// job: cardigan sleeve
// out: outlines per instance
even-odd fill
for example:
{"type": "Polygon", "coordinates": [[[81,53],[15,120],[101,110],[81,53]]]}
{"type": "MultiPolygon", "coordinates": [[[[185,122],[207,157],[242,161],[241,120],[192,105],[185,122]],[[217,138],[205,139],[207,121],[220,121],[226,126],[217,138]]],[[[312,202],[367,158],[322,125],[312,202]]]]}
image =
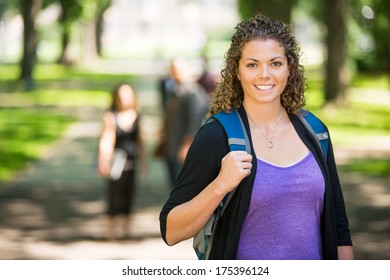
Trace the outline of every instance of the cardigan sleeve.
{"type": "Polygon", "coordinates": [[[184,164],[174,188],[170,194],[160,213],[160,230],[162,238],[166,243],[166,223],[169,212],[175,207],[192,199],[198,194],[210,183],[216,178],[221,166],[221,160],[229,151],[227,138],[222,126],[216,121],[214,121],[201,127],[195,137],[191,145],[186,158],[184,164]]]}
{"type": "Polygon", "coordinates": [[[334,204],[335,210],[336,220],[337,242],[337,246],[352,246],[352,242],[349,227],[349,222],[347,216],[343,194],[341,184],[339,178],[335,161],[334,153],[331,139],[329,137],[329,147],[327,164],[330,176],[334,204]]]}

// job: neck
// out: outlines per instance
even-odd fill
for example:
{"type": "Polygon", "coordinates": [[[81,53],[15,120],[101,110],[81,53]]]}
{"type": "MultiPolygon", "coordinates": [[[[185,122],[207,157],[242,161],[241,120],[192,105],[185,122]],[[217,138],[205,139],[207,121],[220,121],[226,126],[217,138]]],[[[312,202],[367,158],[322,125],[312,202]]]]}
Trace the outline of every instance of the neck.
{"type": "Polygon", "coordinates": [[[249,106],[246,104],[244,104],[244,107],[247,114],[254,121],[265,129],[267,128],[274,127],[277,120],[280,116],[281,112],[283,114],[284,109],[282,105],[280,104],[273,106],[249,106]]]}

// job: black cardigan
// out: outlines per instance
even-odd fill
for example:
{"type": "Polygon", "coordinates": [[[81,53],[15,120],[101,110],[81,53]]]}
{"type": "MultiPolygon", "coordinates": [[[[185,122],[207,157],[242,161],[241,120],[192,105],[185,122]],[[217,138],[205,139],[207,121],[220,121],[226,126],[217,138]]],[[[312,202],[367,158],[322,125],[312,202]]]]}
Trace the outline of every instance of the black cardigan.
{"type": "MultiPolygon", "coordinates": [[[[176,185],[162,209],[160,215],[160,225],[161,235],[165,242],[167,216],[170,210],[180,204],[190,200],[198,194],[218,175],[221,165],[221,160],[229,151],[226,134],[219,122],[211,122],[201,127],[196,136],[191,146],[176,185]]],[[[321,230],[324,259],[338,259],[337,246],[352,246],[348,220],[346,214],[344,201],[334,158],[333,149],[330,139],[327,161],[326,163],[321,151],[311,134],[305,129],[295,115],[289,114],[290,119],[299,136],[315,157],[321,169],[325,179],[324,207],[321,219],[321,230]]],[[[252,173],[241,182],[218,224],[209,259],[235,259],[239,242],[241,229],[249,207],[250,199],[257,168],[257,162],[253,147],[248,120],[244,108],[242,107],[238,109],[248,133],[252,148],[252,173]]]]}

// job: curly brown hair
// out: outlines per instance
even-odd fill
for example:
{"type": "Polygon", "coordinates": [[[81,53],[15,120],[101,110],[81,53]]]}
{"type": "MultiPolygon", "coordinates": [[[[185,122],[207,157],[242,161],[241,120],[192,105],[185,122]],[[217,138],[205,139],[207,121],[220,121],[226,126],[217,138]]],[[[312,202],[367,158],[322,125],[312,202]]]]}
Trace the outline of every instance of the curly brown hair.
{"type": "Polygon", "coordinates": [[[299,110],[305,106],[305,98],[304,94],[306,87],[306,80],[304,76],[304,68],[299,62],[301,51],[295,37],[291,35],[291,31],[287,25],[280,21],[269,18],[259,14],[250,19],[240,23],[235,27],[236,31],[231,40],[231,44],[225,55],[225,65],[221,72],[221,80],[217,87],[210,104],[209,115],[222,111],[226,112],[234,108],[240,107],[243,101],[244,93],[240,82],[237,77],[237,70],[244,46],[251,41],[261,39],[273,39],[280,43],[284,48],[288,63],[290,74],[288,78],[287,84],[281,96],[281,102],[283,107],[290,113],[297,114],[299,110]]]}

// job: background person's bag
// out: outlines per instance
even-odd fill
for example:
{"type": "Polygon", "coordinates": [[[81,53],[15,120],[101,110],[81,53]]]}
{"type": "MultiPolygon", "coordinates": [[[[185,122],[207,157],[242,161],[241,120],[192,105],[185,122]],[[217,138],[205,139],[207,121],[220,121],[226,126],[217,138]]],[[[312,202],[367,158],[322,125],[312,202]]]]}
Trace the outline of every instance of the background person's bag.
{"type": "Polygon", "coordinates": [[[124,150],[116,148],[113,153],[113,155],[110,164],[110,179],[114,180],[114,181],[119,179],[124,169],[127,159],[127,154],[124,150]]]}

